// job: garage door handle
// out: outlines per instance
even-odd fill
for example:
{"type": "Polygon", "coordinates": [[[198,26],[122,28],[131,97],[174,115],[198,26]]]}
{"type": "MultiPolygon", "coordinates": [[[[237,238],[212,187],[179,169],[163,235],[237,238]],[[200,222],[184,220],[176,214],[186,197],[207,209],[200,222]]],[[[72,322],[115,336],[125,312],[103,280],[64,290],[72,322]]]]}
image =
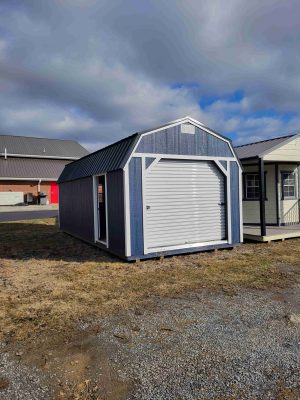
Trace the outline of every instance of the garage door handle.
{"type": "Polygon", "coordinates": [[[218,203],[218,205],[223,206],[225,205],[225,202],[222,202],[218,203]]]}
{"type": "Polygon", "coordinates": [[[146,209],[149,210],[150,208],[149,204],[148,206],[147,204],[146,209]]]}

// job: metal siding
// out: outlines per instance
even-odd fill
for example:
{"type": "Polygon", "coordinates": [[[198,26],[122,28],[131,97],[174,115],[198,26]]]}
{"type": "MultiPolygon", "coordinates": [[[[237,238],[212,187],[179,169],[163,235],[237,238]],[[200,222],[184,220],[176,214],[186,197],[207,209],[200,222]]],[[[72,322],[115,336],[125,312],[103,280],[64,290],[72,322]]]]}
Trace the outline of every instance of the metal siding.
{"type": "Polygon", "coordinates": [[[141,158],[131,158],[129,165],[129,183],[130,205],[130,221],[131,243],[131,255],[136,256],[144,254],[143,231],[143,212],[142,189],[142,162],[141,158]]]}
{"type": "Polygon", "coordinates": [[[228,143],[223,140],[218,138],[211,134],[196,127],[195,134],[189,134],[181,133],[180,125],[157,132],[148,134],[142,137],[136,151],[138,153],[148,153],[185,155],[208,156],[235,157],[232,152],[228,143]]]}
{"type": "Polygon", "coordinates": [[[226,239],[225,178],[213,162],[202,161],[162,160],[147,172],[145,178],[145,196],[146,212],[146,231],[145,236],[148,249],[157,249],[161,247],[179,246],[195,243],[218,241],[226,239]]]}
{"type": "Polygon", "coordinates": [[[11,178],[20,178],[53,179],[57,180],[63,170],[65,166],[70,161],[60,160],[42,159],[20,158],[16,158],[13,157],[5,159],[0,157],[0,177],[11,178]]]}
{"type": "Polygon", "coordinates": [[[59,178],[59,182],[69,181],[89,176],[95,175],[120,169],[124,167],[124,160],[126,160],[137,137],[137,135],[133,135],[112,145],[102,149],[69,164],[64,170],[59,178]]]}
{"type": "Polygon", "coordinates": [[[94,242],[94,218],[93,195],[93,178],[91,177],[86,178],[70,182],[63,183],[59,185],[59,211],[60,227],[62,230],[88,241],[94,242]]]}
{"type": "Polygon", "coordinates": [[[70,157],[79,158],[84,156],[88,154],[89,152],[77,142],[70,140],[51,139],[45,138],[26,137],[22,136],[0,135],[0,153],[4,153],[6,147],[8,154],[17,154],[41,156],[54,157],[70,157]]]}
{"type": "Polygon", "coordinates": [[[233,244],[240,242],[240,213],[239,190],[239,167],[237,162],[231,162],[230,169],[231,191],[231,211],[232,233],[232,240],[233,244]]]}
{"type": "Polygon", "coordinates": [[[108,224],[109,250],[115,253],[120,256],[125,256],[125,237],[124,204],[123,170],[119,170],[117,171],[109,172],[107,175],[107,192],[108,224]]]}

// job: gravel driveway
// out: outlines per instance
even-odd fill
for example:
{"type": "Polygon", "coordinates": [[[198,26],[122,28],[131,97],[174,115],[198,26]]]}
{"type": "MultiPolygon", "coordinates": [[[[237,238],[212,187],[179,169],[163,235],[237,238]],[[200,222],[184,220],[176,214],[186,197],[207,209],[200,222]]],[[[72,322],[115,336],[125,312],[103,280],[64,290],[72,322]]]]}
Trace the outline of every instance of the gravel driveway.
{"type": "MultiPolygon", "coordinates": [[[[282,399],[295,400],[300,398],[300,335],[299,324],[290,322],[289,315],[300,313],[300,286],[294,288],[274,291],[242,290],[236,294],[229,294],[204,290],[179,297],[149,300],[144,307],[128,311],[96,322],[101,328],[99,333],[93,336],[92,347],[83,350],[89,352],[94,360],[88,371],[97,379],[97,374],[103,376],[103,364],[101,357],[105,356],[112,373],[106,371],[104,383],[117,377],[110,387],[122,386],[122,390],[117,397],[98,383],[99,396],[81,398],[92,399],[136,399],[140,400],[167,399],[195,400],[206,399],[282,399]]],[[[10,360],[6,353],[0,356],[0,376],[8,378],[10,382],[8,389],[0,391],[0,399],[10,400],[14,399],[42,399],[53,398],[51,387],[51,371],[40,371],[10,360]]],[[[82,329],[88,331],[88,327],[84,325],[82,329]]]]}
{"type": "Polygon", "coordinates": [[[298,327],[290,322],[287,316],[292,312],[299,311],[299,288],[291,293],[283,295],[252,291],[240,293],[236,296],[203,292],[185,297],[161,300],[157,301],[154,308],[143,312],[139,310],[123,316],[122,323],[119,316],[106,321],[104,330],[99,339],[115,345],[115,351],[111,356],[119,375],[125,380],[134,380],[135,388],[129,399],[149,400],[157,399],[300,399],[300,332],[298,327]]]}

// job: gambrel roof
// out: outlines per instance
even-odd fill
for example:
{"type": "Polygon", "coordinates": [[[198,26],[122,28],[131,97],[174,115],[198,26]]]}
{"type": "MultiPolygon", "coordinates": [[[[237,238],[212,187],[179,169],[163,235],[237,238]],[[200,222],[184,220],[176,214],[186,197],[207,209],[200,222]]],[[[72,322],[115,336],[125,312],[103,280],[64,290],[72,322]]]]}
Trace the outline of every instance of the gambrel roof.
{"type": "Polygon", "coordinates": [[[197,121],[188,116],[177,120],[169,122],[163,125],[136,133],[119,141],[101,149],[67,165],[61,175],[58,181],[60,183],[112,171],[124,168],[135,146],[138,142],[140,137],[149,133],[153,133],[184,123],[188,123],[193,124],[208,132],[224,141],[228,142],[232,150],[230,139],[226,138],[197,121]]]}

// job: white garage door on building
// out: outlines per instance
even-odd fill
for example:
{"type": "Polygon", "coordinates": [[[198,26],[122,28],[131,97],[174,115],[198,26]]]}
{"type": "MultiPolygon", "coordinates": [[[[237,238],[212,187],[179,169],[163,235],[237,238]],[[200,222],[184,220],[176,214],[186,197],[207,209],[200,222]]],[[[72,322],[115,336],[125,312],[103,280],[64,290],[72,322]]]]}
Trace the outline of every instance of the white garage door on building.
{"type": "Polygon", "coordinates": [[[177,247],[188,247],[226,241],[226,220],[225,177],[213,161],[200,161],[161,159],[158,163],[154,164],[147,169],[144,177],[145,219],[144,233],[145,237],[145,252],[163,251],[177,247]]]}

